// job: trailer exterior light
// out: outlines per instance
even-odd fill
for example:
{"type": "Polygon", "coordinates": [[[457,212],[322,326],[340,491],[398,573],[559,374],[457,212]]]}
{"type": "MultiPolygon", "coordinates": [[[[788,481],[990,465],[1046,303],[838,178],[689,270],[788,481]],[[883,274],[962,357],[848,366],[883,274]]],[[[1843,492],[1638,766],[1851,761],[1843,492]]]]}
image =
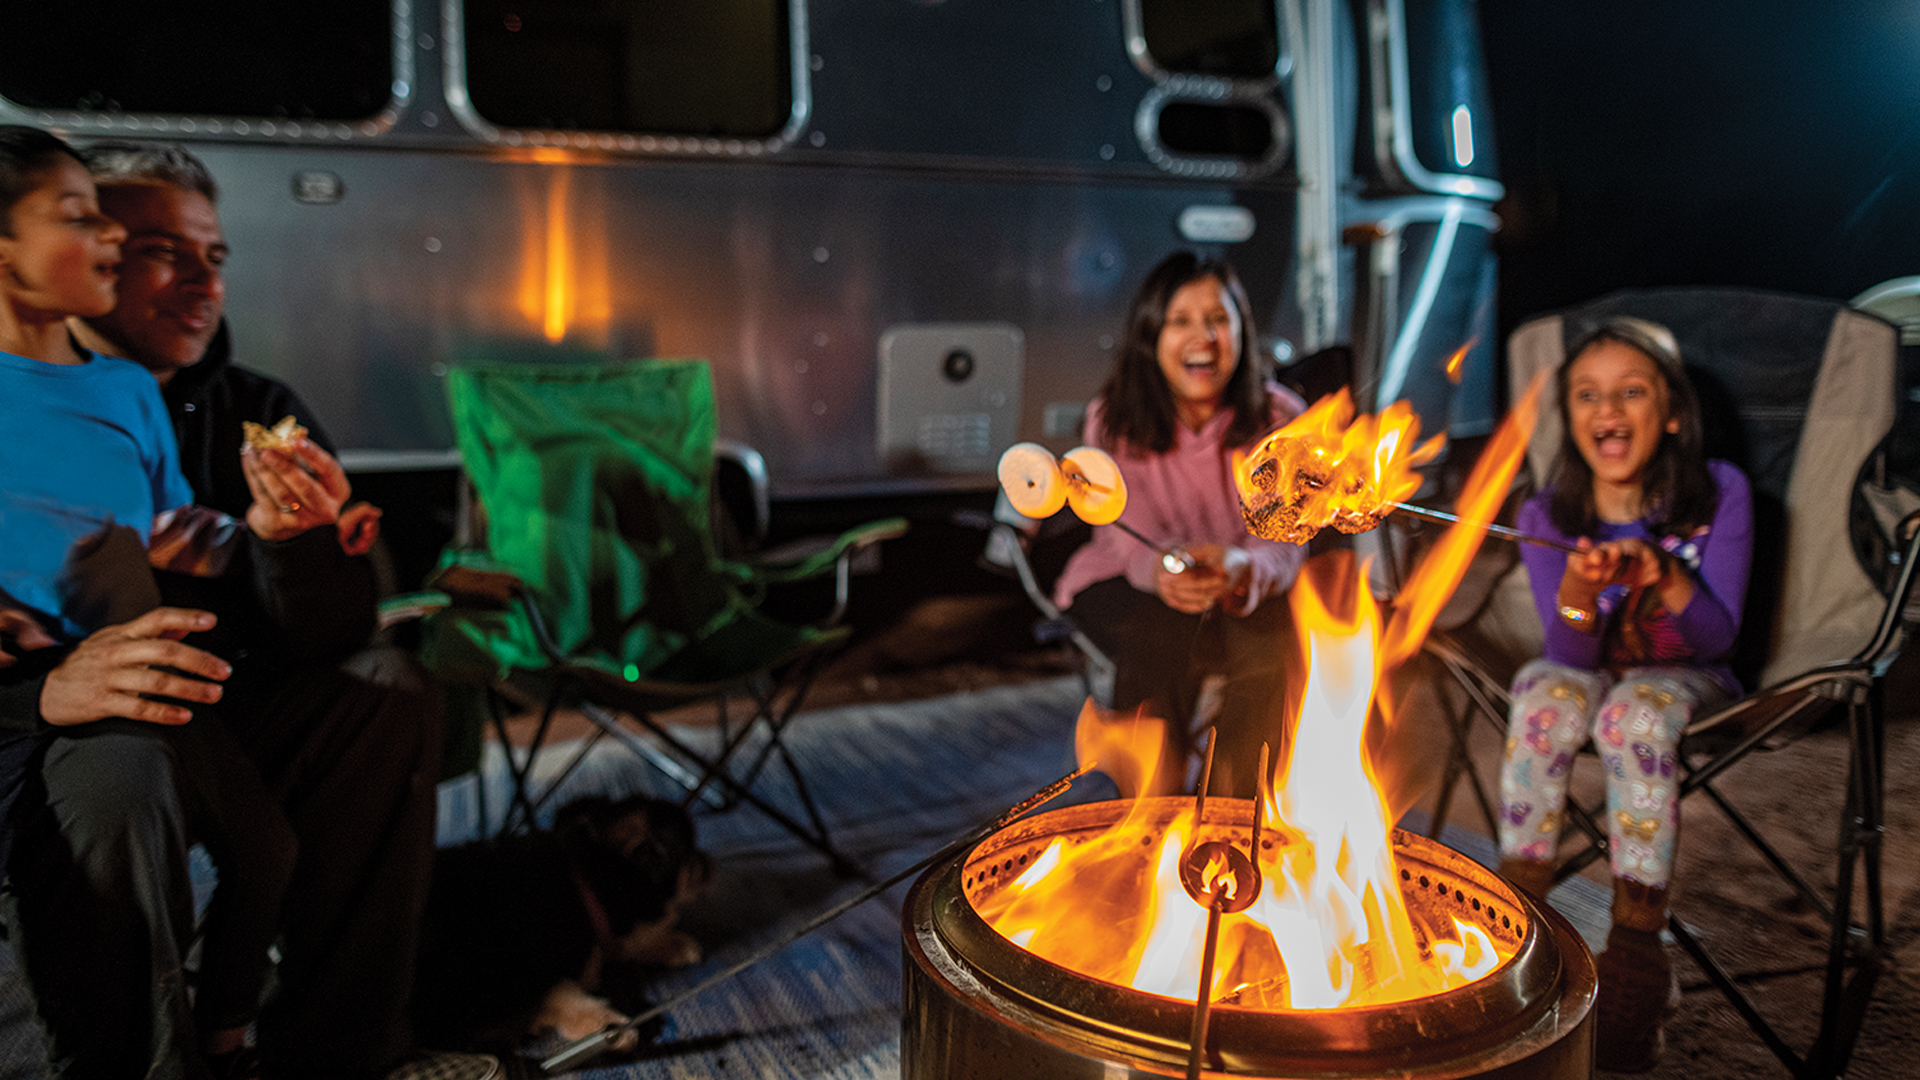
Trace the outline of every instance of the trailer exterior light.
{"type": "Polygon", "coordinates": [[[1454,160],[1459,168],[1465,168],[1471,165],[1475,158],[1471,112],[1467,105],[1463,104],[1456,107],[1452,114],[1451,119],[1454,160]]]}

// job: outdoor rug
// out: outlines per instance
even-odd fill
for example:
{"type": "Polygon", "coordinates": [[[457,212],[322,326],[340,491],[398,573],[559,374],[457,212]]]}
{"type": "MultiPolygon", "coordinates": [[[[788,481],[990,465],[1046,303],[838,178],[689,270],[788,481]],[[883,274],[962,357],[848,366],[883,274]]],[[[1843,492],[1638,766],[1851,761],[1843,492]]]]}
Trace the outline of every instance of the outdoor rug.
{"type": "MultiPolygon", "coordinates": [[[[683,925],[706,946],[703,964],[661,977],[650,993],[659,1001],[787,935],[816,914],[935,852],[1072,770],[1072,729],[1084,697],[1079,679],[1066,677],[912,702],[848,706],[802,714],[786,735],[840,849],[865,871],[865,879],[836,876],[823,858],[749,806],[698,816],[699,842],[718,864],[712,893],[683,915],[683,925]]],[[[579,1074],[593,1079],[707,1078],[845,1080],[898,1077],[902,955],[899,918],[910,879],[670,1012],[658,1040],[623,1060],[598,1060],[579,1074]]],[[[677,794],[672,785],[622,746],[602,740],[566,778],[548,808],[580,795],[677,794]]],[[[459,843],[481,835],[483,805],[492,827],[507,804],[508,777],[498,746],[490,746],[481,775],[441,786],[440,843],[459,843]]],[[[42,1075],[42,1047],[10,952],[0,948],[0,1079],[42,1075]]],[[[783,772],[774,764],[755,790],[797,817],[801,812],[783,772]]],[[[1103,775],[1084,777],[1050,807],[1113,797],[1114,789],[1103,775]]],[[[1575,880],[1554,899],[1597,902],[1598,927],[1604,927],[1604,901],[1597,886],[1575,880]]],[[[517,1076],[537,1076],[536,1060],[565,1045],[550,1038],[510,1065],[517,1076]]],[[[1495,855],[1485,839],[1449,828],[1445,840],[1489,862],[1495,855]]],[[[570,755],[562,744],[548,749],[536,767],[541,774],[558,771],[570,755]]],[[[693,743],[717,737],[711,729],[687,728],[677,733],[693,743]]]]}

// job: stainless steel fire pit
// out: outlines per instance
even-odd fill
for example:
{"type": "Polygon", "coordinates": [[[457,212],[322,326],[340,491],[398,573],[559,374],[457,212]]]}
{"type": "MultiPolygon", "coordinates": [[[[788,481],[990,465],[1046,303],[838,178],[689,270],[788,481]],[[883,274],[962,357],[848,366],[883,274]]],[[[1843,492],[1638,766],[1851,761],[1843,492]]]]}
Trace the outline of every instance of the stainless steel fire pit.
{"type": "MultiPolygon", "coordinates": [[[[1217,1004],[1212,1011],[1210,1075],[1281,1078],[1338,1077],[1590,1077],[1594,966],[1583,942],[1562,916],[1531,903],[1491,872],[1442,845],[1396,830],[1393,840],[1403,889],[1414,924],[1435,933],[1456,917],[1476,924],[1516,953],[1490,974],[1465,986],[1398,1004],[1319,1010],[1264,1011],[1217,1004]]],[[[1104,801],[1037,815],[992,835],[973,850],[928,869],[909,894],[904,920],[905,994],[901,1055],[903,1080],[1181,1076],[1186,1070],[1193,1005],[1083,976],[1032,954],[999,934],[978,916],[974,903],[1004,886],[1058,836],[1071,844],[1102,833],[1121,819],[1130,804],[1104,801]]],[[[1217,799],[1209,803],[1208,823],[1224,838],[1252,822],[1251,802],[1217,799]]],[[[1146,808],[1163,826],[1192,805],[1182,799],[1157,799],[1146,808]]]]}

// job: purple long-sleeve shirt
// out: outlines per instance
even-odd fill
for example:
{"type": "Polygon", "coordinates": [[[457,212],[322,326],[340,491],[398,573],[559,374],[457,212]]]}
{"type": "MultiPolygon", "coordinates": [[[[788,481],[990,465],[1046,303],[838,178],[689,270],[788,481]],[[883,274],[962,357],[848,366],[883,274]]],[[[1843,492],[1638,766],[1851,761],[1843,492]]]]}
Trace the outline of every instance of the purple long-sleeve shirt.
{"type": "MultiPolygon", "coordinates": [[[[1733,694],[1741,690],[1728,664],[1739,629],[1751,562],[1753,518],[1749,485],[1738,467],[1716,459],[1707,465],[1720,495],[1711,524],[1691,537],[1669,538],[1652,535],[1645,520],[1622,524],[1601,523],[1591,538],[1596,542],[1633,538],[1661,545],[1691,567],[1696,586],[1692,600],[1677,615],[1656,607],[1651,618],[1632,619],[1633,613],[1621,609],[1627,590],[1618,584],[1601,593],[1602,632],[1593,635],[1573,629],[1559,617],[1557,595],[1569,557],[1561,551],[1529,545],[1521,550],[1545,633],[1545,658],[1584,670],[1642,665],[1683,665],[1706,669],[1722,681],[1733,694]],[[1625,633],[1630,622],[1636,632],[1625,633]]],[[[1531,497],[1518,512],[1520,530],[1571,544],[1575,540],[1554,527],[1549,511],[1550,491],[1531,497]]]]}
{"type": "MultiPolygon", "coordinates": [[[[1246,596],[1228,609],[1237,614],[1248,614],[1265,598],[1289,588],[1306,556],[1303,546],[1260,539],[1247,532],[1232,474],[1232,449],[1222,442],[1233,415],[1223,409],[1196,433],[1176,424],[1174,444],[1165,454],[1142,453],[1122,444],[1113,455],[1127,485],[1127,504],[1120,521],[1164,545],[1213,543],[1241,548],[1250,554],[1252,574],[1246,596]]],[[[1154,594],[1159,553],[1115,526],[1096,527],[1091,541],[1072,554],[1055,586],[1054,601],[1065,609],[1076,593],[1097,582],[1123,575],[1137,590],[1154,594]]],[[[1274,383],[1267,386],[1270,423],[1279,427],[1306,408],[1300,397],[1274,383]]],[[[1103,402],[1097,399],[1088,406],[1084,434],[1087,445],[1104,443],[1103,402]]]]}

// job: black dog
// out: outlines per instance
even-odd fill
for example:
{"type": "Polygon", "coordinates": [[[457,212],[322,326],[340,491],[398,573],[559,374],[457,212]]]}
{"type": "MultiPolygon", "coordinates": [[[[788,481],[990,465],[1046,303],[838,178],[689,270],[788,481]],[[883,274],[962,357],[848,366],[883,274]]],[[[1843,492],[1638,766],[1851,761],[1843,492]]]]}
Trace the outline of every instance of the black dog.
{"type": "Polygon", "coordinates": [[[571,1041],[628,1018],[599,994],[615,965],[681,966],[698,962],[702,951],[692,938],[674,929],[678,906],[703,891],[711,875],[711,861],[695,847],[691,816],[674,804],[638,795],[618,801],[590,796],[558,810],[553,828],[441,850],[425,915],[415,992],[414,1020],[421,1044],[443,1048],[516,1046],[529,1035],[551,1030],[571,1041]]]}

